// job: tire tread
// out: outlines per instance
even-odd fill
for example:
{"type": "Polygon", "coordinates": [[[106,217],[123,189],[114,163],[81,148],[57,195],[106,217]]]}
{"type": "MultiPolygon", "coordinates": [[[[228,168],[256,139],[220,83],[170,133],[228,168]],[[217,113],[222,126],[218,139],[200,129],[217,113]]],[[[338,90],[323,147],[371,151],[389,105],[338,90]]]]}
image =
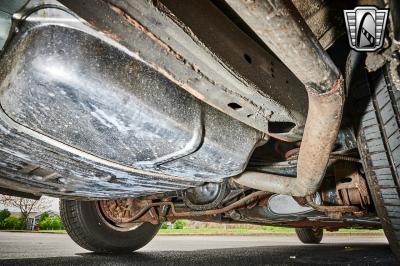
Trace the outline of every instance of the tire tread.
{"type": "Polygon", "coordinates": [[[65,229],[73,241],[83,248],[100,253],[129,253],[142,247],[148,243],[157,233],[161,225],[155,225],[148,223],[143,223],[134,229],[127,231],[119,231],[108,225],[104,218],[100,218],[96,201],[88,202],[61,199],[60,202],[60,213],[65,229]]]}
{"type": "Polygon", "coordinates": [[[323,232],[322,229],[318,228],[320,236],[319,234],[317,237],[313,231],[312,232],[313,228],[296,228],[295,231],[300,241],[305,244],[319,244],[321,241],[323,236],[323,232]]]}
{"type": "Polygon", "coordinates": [[[376,208],[378,214],[381,219],[382,225],[391,247],[396,256],[400,259],[400,201],[399,184],[398,180],[399,176],[400,156],[400,115],[398,107],[400,104],[400,92],[392,89],[386,68],[376,73],[369,81],[365,80],[363,96],[357,99],[361,103],[369,102],[361,119],[358,135],[358,143],[367,179],[376,208]],[[365,91],[370,91],[366,95],[365,91]]]}

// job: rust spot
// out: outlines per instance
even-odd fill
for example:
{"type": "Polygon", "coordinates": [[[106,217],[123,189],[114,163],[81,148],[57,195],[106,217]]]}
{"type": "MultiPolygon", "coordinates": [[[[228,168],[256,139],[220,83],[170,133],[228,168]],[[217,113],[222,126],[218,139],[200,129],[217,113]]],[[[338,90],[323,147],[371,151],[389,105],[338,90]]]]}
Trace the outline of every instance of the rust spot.
{"type": "Polygon", "coordinates": [[[122,39],[116,34],[108,30],[104,31],[105,30],[101,31],[108,37],[118,42],[122,39]]]}
{"type": "MultiPolygon", "coordinates": [[[[99,201],[99,206],[104,216],[111,221],[115,223],[126,223],[130,222],[135,215],[137,213],[143,208],[152,202],[148,200],[139,200],[131,198],[126,199],[105,200],[99,201]]],[[[158,216],[154,208],[151,208],[146,212],[136,221],[141,222],[149,222],[153,224],[158,224],[158,216]]]]}
{"type": "Polygon", "coordinates": [[[110,3],[108,3],[110,7],[113,11],[119,15],[123,16],[127,22],[142,32],[152,40],[166,50],[171,53],[174,54],[177,59],[182,61],[183,57],[175,51],[168,45],[161,40],[160,38],[155,35],[149,30],[139,22],[123,10],[120,8],[110,3]]]}
{"type": "MultiPolygon", "coordinates": [[[[238,97],[250,107],[262,109],[264,112],[264,108],[255,104],[247,98],[227,88],[221,84],[218,84],[203,73],[201,71],[198,66],[189,62],[181,55],[137,20],[120,7],[108,2],[110,9],[118,15],[123,17],[125,21],[147,36],[152,41],[157,44],[169,54],[173,56],[200,76],[198,79],[203,79],[215,86],[217,86],[223,91],[233,97],[238,97]]],[[[225,113],[230,113],[229,109],[209,100],[206,96],[190,85],[191,80],[180,80],[172,73],[155,63],[145,62],[150,66],[162,74],[167,78],[190,93],[197,98],[207,103],[217,109],[225,113]]],[[[194,34],[188,28],[181,24],[174,18],[174,22],[178,24],[182,29],[191,36],[194,41],[200,45],[194,36],[194,34]]],[[[119,37],[113,34],[108,35],[115,40],[119,40],[119,37]]],[[[156,3],[157,8],[163,7],[157,4],[156,3]]],[[[173,14],[168,14],[166,15],[170,16],[173,14]]],[[[105,32],[107,34],[111,33],[105,32]]]]}

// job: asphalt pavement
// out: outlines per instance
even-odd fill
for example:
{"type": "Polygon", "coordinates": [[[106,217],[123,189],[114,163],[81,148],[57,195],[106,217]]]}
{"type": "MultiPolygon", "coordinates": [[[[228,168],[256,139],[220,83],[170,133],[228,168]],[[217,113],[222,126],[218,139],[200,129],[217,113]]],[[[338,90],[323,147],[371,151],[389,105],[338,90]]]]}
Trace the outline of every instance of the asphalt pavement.
{"type": "Polygon", "coordinates": [[[95,254],[79,247],[65,234],[29,233],[0,232],[0,265],[96,265],[227,265],[231,266],[238,265],[242,266],[249,265],[286,265],[291,264],[302,265],[399,265],[390,251],[386,238],[382,235],[365,235],[325,236],[321,245],[305,245],[300,243],[295,235],[249,236],[158,236],[145,247],[130,255],[116,256],[95,254]]]}

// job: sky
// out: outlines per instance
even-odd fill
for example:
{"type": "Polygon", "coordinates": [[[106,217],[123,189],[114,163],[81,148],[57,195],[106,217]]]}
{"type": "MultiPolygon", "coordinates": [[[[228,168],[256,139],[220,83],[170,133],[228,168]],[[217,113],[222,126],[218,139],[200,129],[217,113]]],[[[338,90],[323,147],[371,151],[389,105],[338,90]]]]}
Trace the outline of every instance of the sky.
{"type": "MultiPolygon", "coordinates": [[[[46,196],[42,196],[42,198],[48,198],[51,204],[49,208],[49,210],[50,210],[54,211],[58,213],[59,211],[59,199],[46,196]]],[[[20,211],[16,208],[7,207],[8,210],[14,212],[20,211]]],[[[0,202],[0,210],[4,209],[5,207],[0,202]]]]}
{"type": "Polygon", "coordinates": [[[58,198],[54,198],[45,196],[42,197],[49,198],[50,201],[51,199],[51,206],[52,207],[48,208],[54,211],[59,212],[59,200],[58,198]]]}

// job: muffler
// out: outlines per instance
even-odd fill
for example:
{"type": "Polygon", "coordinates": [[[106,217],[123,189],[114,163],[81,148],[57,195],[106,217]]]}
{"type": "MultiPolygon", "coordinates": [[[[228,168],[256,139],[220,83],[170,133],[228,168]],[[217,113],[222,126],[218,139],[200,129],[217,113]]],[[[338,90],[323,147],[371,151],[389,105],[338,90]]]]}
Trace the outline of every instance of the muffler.
{"type": "Polygon", "coordinates": [[[264,191],[295,196],[306,196],[315,193],[323,179],[332,149],[337,137],[341,121],[344,102],[344,91],[343,80],[339,71],[329,56],[323,49],[292,2],[288,0],[225,0],[231,7],[252,29],[279,58],[299,79],[305,86],[308,94],[309,108],[298,159],[296,178],[250,171],[246,172],[235,178],[236,182],[242,185],[264,191]]]}

